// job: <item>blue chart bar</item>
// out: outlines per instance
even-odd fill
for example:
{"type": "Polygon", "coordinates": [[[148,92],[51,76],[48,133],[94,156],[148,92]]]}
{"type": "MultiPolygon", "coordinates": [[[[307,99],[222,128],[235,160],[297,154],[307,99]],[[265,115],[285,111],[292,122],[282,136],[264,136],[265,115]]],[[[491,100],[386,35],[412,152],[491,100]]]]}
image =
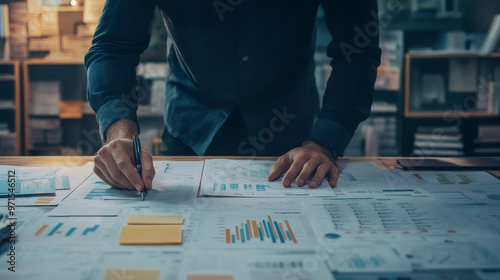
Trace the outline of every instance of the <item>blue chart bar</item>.
{"type": "Polygon", "coordinates": [[[269,186],[267,185],[263,185],[257,184],[256,187],[256,191],[266,191],[266,188],[269,186]]]}
{"type": "Polygon", "coordinates": [[[240,234],[242,243],[245,243],[246,240],[243,228],[242,226],[239,230],[240,230],[240,234]]]}
{"type": "Polygon", "coordinates": [[[250,240],[250,235],[249,231],[248,224],[245,224],[245,227],[247,240],[250,240]]]}
{"type": "Polygon", "coordinates": [[[48,236],[53,236],[63,225],[63,223],[59,223],[49,232],[48,236]]]}
{"type": "Polygon", "coordinates": [[[268,220],[266,223],[268,227],[269,232],[271,233],[270,235],[273,243],[276,243],[276,239],[274,235],[272,229],[271,224],[268,220]]]}
{"type": "Polygon", "coordinates": [[[269,236],[267,237],[271,236],[271,235],[267,226],[266,225],[266,221],[264,220],[262,220],[262,223],[265,230],[266,236],[269,236]]]}
{"type": "Polygon", "coordinates": [[[115,194],[120,192],[119,190],[110,188],[96,187],[90,192],[86,195],[84,199],[100,199],[104,196],[114,196],[115,194]]]}
{"type": "Polygon", "coordinates": [[[354,256],[351,260],[354,267],[359,268],[364,268],[366,267],[365,263],[362,258],[361,258],[358,256],[354,256]]]}
{"type": "Polygon", "coordinates": [[[94,232],[98,229],[99,225],[95,225],[94,227],[85,229],[82,234],[83,235],[87,235],[89,233],[94,232]]]}
{"type": "Polygon", "coordinates": [[[73,227],[64,235],[67,236],[71,236],[74,231],[76,231],[77,228],[73,227]]]}
{"type": "Polygon", "coordinates": [[[297,243],[297,240],[291,225],[286,218],[283,222],[273,221],[272,217],[269,215],[267,220],[256,220],[248,219],[233,228],[225,228],[225,244],[233,244],[237,242],[246,243],[252,242],[252,240],[260,242],[266,241],[274,243],[282,243],[290,242],[297,243]]]}
{"type": "Polygon", "coordinates": [[[279,237],[281,243],[285,243],[285,241],[283,237],[283,235],[281,231],[277,222],[275,221],[274,220],[274,224],[279,237]]]}

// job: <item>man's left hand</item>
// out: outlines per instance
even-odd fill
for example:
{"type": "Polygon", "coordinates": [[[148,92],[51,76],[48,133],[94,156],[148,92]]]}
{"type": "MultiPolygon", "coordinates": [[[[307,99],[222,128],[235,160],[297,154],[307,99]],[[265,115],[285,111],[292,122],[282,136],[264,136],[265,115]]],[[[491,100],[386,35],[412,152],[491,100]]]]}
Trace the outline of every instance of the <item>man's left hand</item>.
{"type": "Polygon", "coordinates": [[[312,141],[309,141],[302,146],[293,149],[278,159],[272,168],[268,178],[269,181],[273,181],[279,178],[282,173],[287,171],[283,178],[282,182],[285,187],[289,187],[291,183],[295,180],[298,186],[303,187],[309,178],[310,178],[308,185],[311,188],[317,188],[325,177],[328,178],[329,185],[335,188],[339,174],[339,168],[333,155],[329,150],[317,143],[312,141]]]}

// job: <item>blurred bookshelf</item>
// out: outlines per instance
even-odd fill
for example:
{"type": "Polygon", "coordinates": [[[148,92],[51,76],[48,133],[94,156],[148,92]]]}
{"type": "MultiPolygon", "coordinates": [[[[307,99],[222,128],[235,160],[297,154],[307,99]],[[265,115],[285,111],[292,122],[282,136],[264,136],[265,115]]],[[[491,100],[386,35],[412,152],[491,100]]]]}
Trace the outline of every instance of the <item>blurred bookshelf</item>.
{"type": "Polygon", "coordinates": [[[82,131],[97,129],[97,124],[83,117],[83,103],[86,98],[86,74],[83,62],[75,60],[39,60],[33,59],[24,61],[23,66],[24,110],[25,128],[24,135],[25,155],[69,155],[80,154],[89,155],[95,152],[96,147],[89,147],[82,131]],[[86,127],[92,123],[96,125],[92,128],[86,127]]]}
{"type": "Polygon", "coordinates": [[[22,155],[22,121],[21,114],[22,106],[21,102],[20,77],[20,63],[16,61],[0,61],[0,134],[0,156],[15,155],[22,155]]]}
{"type": "MultiPolygon", "coordinates": [[[[374,100],[370,117],[360,125],[345,153],[346,156],[408,156],[425,149],[425,155],[440,155],[436,150],[442,150],[442,155],[500,155],[499,137],[500,132],[497,99],[498,77],[496,73],[500,59],[498,51],[482,52],[481,48],[488,39],[487,33],[495,14],[500,14],[500,2],[487,0],[468,1],[464,0],[379,0],[380,42],[382,57],[375,86],[374,100]],[[446,151],[446,143],[439,143],[431,154],[425,148],[436,143],[433,133],[445,133],[448,143],[455,151],[446,151]],[[455,107],[468,101],[465,111],[455,107]],[[480,102],[468,103],[473,98],[480,102]]],[[[0,135],[15,135],[15,150],[9,149],[9,153],[22,154],[65,154],[69,153],[94,154],[101,146],[94,113],[86,100],[86,74],[83,67],[83,56],[88,50],[105,0],[52,1],[34,0],[0,0],[0,86],[0,135]]],[[[148,49],[142,54],[137,73],[137,85],[142,95],[138,111],[143,146],[157,154],[161,143],[166,82],[169,71],[166,59],[168,50],[167,37],[161,15],[158,10],[151,25],[152,35],[148,49]]],[[[326,26],[324,12],[320,7],[316,22],[316,80],[320,97],[324,94],[326,82],[331,72],[330,60],[326,55],[326,49],[332,38],[326,26]]]]}
{"type": "Polygon", "coordinates": [[[406,54],[404,107],[405,137],[403,155],[428,156],[500,156],[500,53],[487,54],[446,52],[424,52],[406,54]]]}

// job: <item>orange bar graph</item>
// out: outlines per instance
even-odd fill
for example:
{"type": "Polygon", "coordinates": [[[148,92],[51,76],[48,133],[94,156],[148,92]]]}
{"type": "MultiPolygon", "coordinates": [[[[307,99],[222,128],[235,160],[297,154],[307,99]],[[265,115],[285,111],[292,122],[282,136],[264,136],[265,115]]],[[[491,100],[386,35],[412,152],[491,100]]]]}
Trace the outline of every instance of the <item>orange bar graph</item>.
{"type": "Polygon", "coordinates": [[[35,236],[39,236],[48,226],[49,225],[45,224],[44,225],[43,224],[35,234],[35,236]]]}
{"type": "Polygon", "coordinates": [[[283,228],[282,223],[277,224],[279,225],[279,228],[283,236],[284,240],[288,240],[287,239],[286,233],[283,228]]]}
{"type": "Polygon", "coordinates": [[[272,231],[271,234],[273,234],[276,240],[277,238],[278,240],[278,235],[275,227],[270,215],[268,215],[268,219],[270,223],[272,231]]]}
{"type": "Polygon", "coordinates": [[[226,243],[229,244],[231,243],[231,236],[230,229],[226,229],[225,231],[226,235],[226,243]]]}
{"type": "Polygon", "coordinates": [[[247,220],[247,224],[249,231],[250,238],[253,238],[253,234],[251,225],[250,220],[247,220]]]}
{"type": "Polygon", "coordinates": [[[297,243],[297,241],[293,231],[292,230],[292,229],[288,221],[289,220],[285,220],[285,223],[287,227],[288,231],[289,231],[292,238],[292,241],[295,243],[297,243]]]}
{"type": "MultiPolygon", "coordinates": [[[[267,215],[267,220],[264,218],[260,220],[258,219],[247,219],[226,228],[223,231],[225,235],[224,239],[226,244],[259,242],[266,241],[274,243],[287,243],[292,242],[296,244],[298,243],[297,237],[292,229],[291,223],[285,219],[281,220],[281,219],[274,221],[271,215],[267,215]]],[[[40,228],[37,233],[38,236],[47,226],[40,228]]]]}
{"type": "Polygon", "coordinates": [[[258,228],[257,224],[255,220],[252,220],[252,222],[253,234],[255,238],[259,238],[259,235],[258,228]]]}

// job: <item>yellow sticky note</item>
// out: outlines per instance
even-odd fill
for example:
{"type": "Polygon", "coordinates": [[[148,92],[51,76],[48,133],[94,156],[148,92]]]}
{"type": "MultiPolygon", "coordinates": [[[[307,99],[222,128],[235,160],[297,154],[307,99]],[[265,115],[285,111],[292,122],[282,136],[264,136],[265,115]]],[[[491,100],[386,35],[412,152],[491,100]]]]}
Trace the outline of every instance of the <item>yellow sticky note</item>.
{"type": "Polygon", "coordinates": [[[183,223],[184,217],[182,216],[171,216],[149,215],[137,215],[133,214],[128,216],[127,223],[129,225],[182,225],[183,223]]]}
{"type": "Polygon", "coordinates": [[[134,225],[124,226],[123,225],[120,237],[120,245],[152,245],[175,244],[182,244],[182,225],[148,225],[144,226],[134,225]]]}
{"type": "Polygon", "coordinates": [[[231,275],[214,275],[202,274],[196,275],[192,274],[194,275],[187,275],[186,280],[234,280],[234,277],[231,275]]]}
{"type": "Polygon", "coordinates": [[[103,280],[129,279],[153,280],[159,280],[160,278],[160,271],[158,270],[142,270],[122,269],[108,269],[105,274],[103,280]]]}

